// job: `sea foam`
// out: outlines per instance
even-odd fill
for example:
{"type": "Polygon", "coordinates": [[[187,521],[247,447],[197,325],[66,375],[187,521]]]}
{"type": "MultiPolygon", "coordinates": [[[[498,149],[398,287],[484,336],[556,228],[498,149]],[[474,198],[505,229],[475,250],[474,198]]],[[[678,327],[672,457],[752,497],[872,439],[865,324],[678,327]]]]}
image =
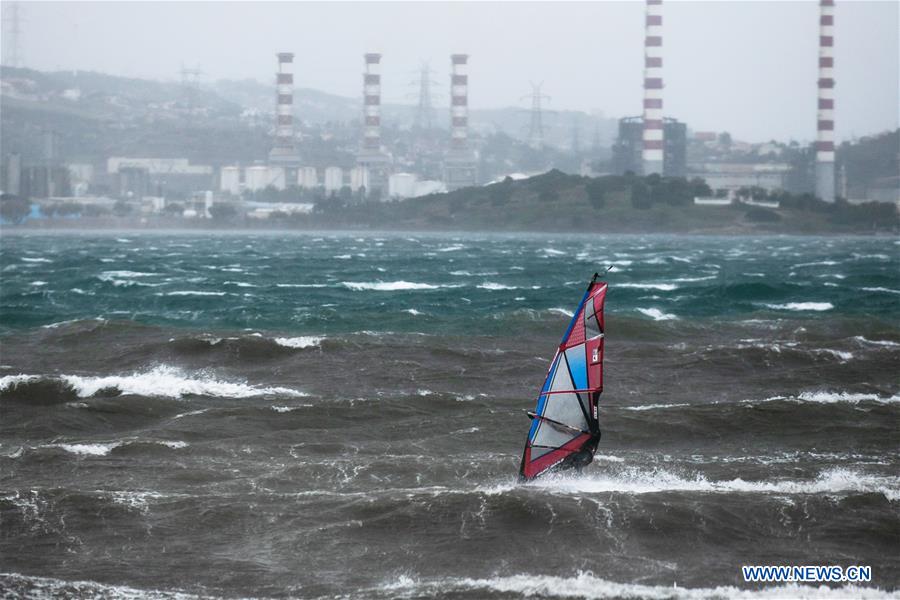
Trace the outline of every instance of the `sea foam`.
{"type": "Polygon", "coordinates": [[[501,593],[503,597],[548,598],[576,598],[587,600],[637,599],[646,600],[717,600],[725,598],[740,600],[762,599],[827,600],[842,598],[852,598],[856,600],[880,600],[897,597],[892,593],[875,588],[850,585],[842,587],[813,586],[796,584],[774,585],[756,590],[725,586],[710,588],[688,588],[673,586],[614,582],[596,576],[590,572],[580,571],[572,576],[562,576],[538,574],[520,574],[482,578],[465,578],[455,577],[424,579],[403,575],[392,581],[382,584],[380,591],[403,597],[428,597],[448,595],[455,596],[491,597],[501,593]]]}

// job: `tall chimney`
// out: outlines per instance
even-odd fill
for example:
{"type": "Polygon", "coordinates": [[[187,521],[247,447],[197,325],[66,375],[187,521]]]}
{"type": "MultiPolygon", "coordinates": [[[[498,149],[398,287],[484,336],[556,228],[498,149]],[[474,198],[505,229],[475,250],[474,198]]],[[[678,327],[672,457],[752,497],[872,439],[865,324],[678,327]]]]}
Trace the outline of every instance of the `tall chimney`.
{"type": "Polygon", "coordinates": [[[833,202],[835,198],[835,185],[834,116],[834,0],[820,0],[819,21],[818,96],[817,117],[816,170],[816,196],[825,202],[833,202]]]}
{"type": "Polygon", "coordinates": [[[368,53],[363,56],[365,61],[364,82],[364,117],[363,150],[370,152],[379,152],[381,145],[381,129],[380,114],[381,92],[380,65],[381,53],[368,53]]]}
{"type": "Polygon", "coordinates": [[[648,175],[655,173],[663,175],[664,159],[663,89],[662,66],[662,0],[646,0],[645,45],[643,118],[643,147],[642,152],[643,174],[648,175]]]}
{"type": "Polygon", "coordinates": [[[278,64],[278,70],[276,74],[277,95],[276,114],[276,133],[275,142],[271,155],[275,157],[289,157],[295,155],[293,115],[293,53],[283,52],[277,54],[278,64]]]}
{"type": "Polygon", "coordinates": [[[468,54],[451,54],[451,150],[467,150],[468,144],[468,54]]]}

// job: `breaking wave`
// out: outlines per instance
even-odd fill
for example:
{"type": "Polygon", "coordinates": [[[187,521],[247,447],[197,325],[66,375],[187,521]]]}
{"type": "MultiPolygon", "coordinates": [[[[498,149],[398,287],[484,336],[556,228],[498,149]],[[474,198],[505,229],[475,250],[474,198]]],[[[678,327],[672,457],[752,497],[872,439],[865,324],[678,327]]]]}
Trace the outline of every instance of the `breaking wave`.
{"type": "Polygon", "coordinates": [[[561,576],[524,574],[486,578],[447,578],[419,579],[405,574],[394,581],[383,584],[381,590],[399,598],[427,597],[468,592],[477,594],[500,593],[529,598],[579,598],[587,600],[613,600],[617,599],[644,600],[679,600],[764,599],[827,600],[841,598],[852,598],[858,600],[879,600],[896,597],[893,593],[874,588],[850,586],[834,588],[792,584],[769,587],[757,590],[742,589],[731,586],[723,586],[712,588],[681,588],[676,586],[660,586],[615,582],[600,578],[589,572],[581,571],[570,577],[561,576]]]}
{"type": "Polygon", "coordinates": [[[189,373],[176,367],[162,365],[145,372],[138,372],[128,375],[94,376],[69,375],[49,376],[20,374],[0,377],[0,397],[23,397],[27,399],[35,394],[36,388],[39,392],[58,391],[67,396],[73,393],[79,398],[87,398],[98,395],[137,395],[149,397],[180,398],[187,396],[203,396],[241,398],[269,395],[296,397],[306,396],[305,392],[283,387],[260,387],[241,382],[224,381],[205,371],[189,373]]]}
{"type": "Polygon", "coordinates": [[[665,470],[648,471],[630,468],[615,474],[591,474],[583,476],[549,475],[530,483],[524,488],[520,484],[510,483],[480,489],[487,494],[502,494],[518,489],[533,489],[552,493],[571,494],[617,493],[638,494],[673,492],[712,493],[746,493],[796,495],[811,494],[841,495],[852,493],[881,493],[891,502],[900,500],[900,477],[879,476],[842,468],[836,468],[823,471],[813,480],[771,480],[755,481],[738,478],[729,480],[710,480],[699,474],[687,477],[665,470]]]}
{"type": "Polygon", "coordinates": [[[277,344],[284,347],[295,349],[302,349],[315,347],[319,347],[321,343],[325,338],[320,336],[301,336],[297,337],[276,337],[273,341],[277,344]]]}
{"type": "Polygon", "coordinates": [[[676,315],[668,313],[663,313],[660,309],[656,308],[637,308],[636,310],[641,313],[647,316],[652,318],[657,321],[674,320],[678,318],[676,315]]]}

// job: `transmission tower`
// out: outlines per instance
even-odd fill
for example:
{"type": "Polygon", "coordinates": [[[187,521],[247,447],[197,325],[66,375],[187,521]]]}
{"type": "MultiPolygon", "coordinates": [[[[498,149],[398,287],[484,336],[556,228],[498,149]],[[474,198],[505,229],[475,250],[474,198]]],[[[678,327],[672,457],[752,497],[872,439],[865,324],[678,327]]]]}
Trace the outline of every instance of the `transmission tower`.
{"type": "Polygon", "coordinates": [[[435,119],[432,101],[431,85],[437,85],[437,82],[431,79],[432,71],[428,62],[423,62],[419,70],[419,79],[411,84],[418,86],[418,100],[417,109],[414,122],[414,127],[425,130],[431,130],[434,126],[435,119]]]}
{"type": "Polygon", "coordinates": [[[580,136],[579,125],[577,115],[574,115],[572,121],[571,144],[571,148],[572,152],[576,154],[580,152],[580,136]]]}
{"type": "Polygon", "coordinates": [[[542,93],[543,82],[536,84],[531,81],[532,91],[530,95],[523,96],[522,99],[531,98],[530,122],[528,138],[528,142],[531,147],[535,149],[540,149],[543,145],[542,100],[550,100],[550,97],[542,93]]]}
{"type": "Polygon", "coordinates": [[[200,77],[204,74],[200,67],[189,68],[182,63],[180,71],[182,92],[186,109],[186,117],[189,128],[192,124],[197,91],[200,77]]]}
{"type": "Polygon", "coordinates": [[[6,30],[4,41],[3,63],[8,66],[13,67],[19,67],[23,66],[23,62],[20,48],[21,42],[21,23],[23,20],[20,13],[20,7],[19,2],[10,2],[2,20],[6,30]]]}

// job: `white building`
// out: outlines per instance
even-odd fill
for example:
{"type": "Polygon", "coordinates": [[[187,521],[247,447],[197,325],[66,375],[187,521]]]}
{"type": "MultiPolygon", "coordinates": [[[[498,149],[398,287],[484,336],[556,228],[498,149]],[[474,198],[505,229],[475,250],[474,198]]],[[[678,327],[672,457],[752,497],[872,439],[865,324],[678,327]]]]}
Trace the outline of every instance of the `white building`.
{"type": "Polygon", "coordinates": [[[187,158],[143,158],[121,157],[110,157],[107,161],[107,172],[116,173],[123,168],[135,168],[146,169],[149,174],[154,175],[213,175],[213,167],[206,165],[191,165],[187,158]]]}
{"type": "Polygon", "coordinates": [[[695,174],[706,181],[707,185],[713,190],[725,190],[732,192],[745,187],[759,187],[769,191],[781,190],[785,188],[787,178],[792,169],[791,165],[780,163],[766,163],[754,164],[732,163],[708,163],[704,165],[703,171],[695,174]]]}

